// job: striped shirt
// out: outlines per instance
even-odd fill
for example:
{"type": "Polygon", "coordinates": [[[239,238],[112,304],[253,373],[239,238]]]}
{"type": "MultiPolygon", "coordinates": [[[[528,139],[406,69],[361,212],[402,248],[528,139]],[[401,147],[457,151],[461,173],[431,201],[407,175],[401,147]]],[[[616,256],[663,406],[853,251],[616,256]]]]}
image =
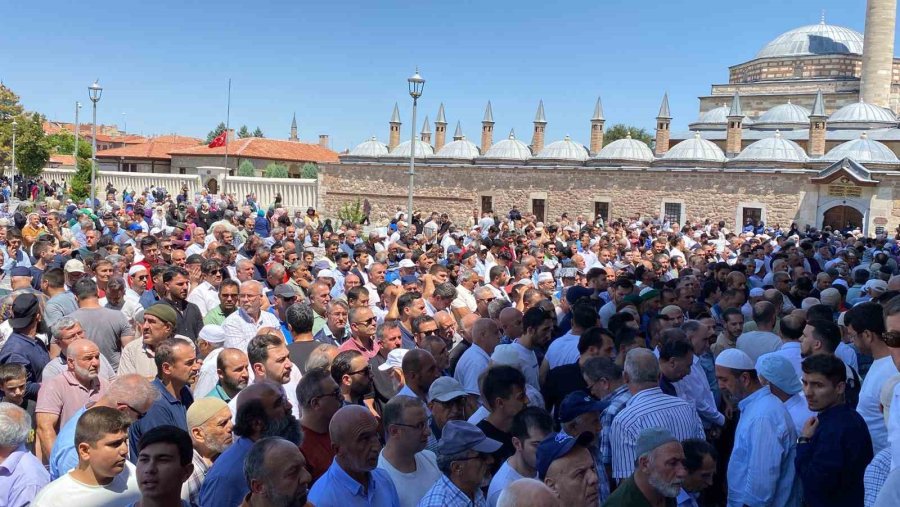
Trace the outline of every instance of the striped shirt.
{"type": "Polygon", "coordinates": [[[886,447],[877,453],[865,470],[864,479],[864,487],[865,491],[864,502],[864,507],[872,507],[875,503],[875,501],[884,484],[891,469],[891,451],[890,447],[886,447]]]}
{"type": "Polygon", "coordinates": [[[601,413],[601,421],[600,448],[603,465],[611,465],[612,461],[612,452],[610,440],[612,427],[612,423],[615,417],[632,397],[627,385],[623,384],[603,399],[610,402],[609,406],[601,413]]]}
{"type": "Polygon", "coordinates": [[[638,436],[642,430],[661,426],[671,431],[675,437],[681,440],[692,438],[705,438],[703,427],[695,409],[691,404],[679,398],[663,394],[657,386],[637,393],[628,401],[626,405],[613,420],[611,436],[612,448],[612,462],[613,478],[622,480],[632,475],[636,458],[635,447],[638,436]]]}

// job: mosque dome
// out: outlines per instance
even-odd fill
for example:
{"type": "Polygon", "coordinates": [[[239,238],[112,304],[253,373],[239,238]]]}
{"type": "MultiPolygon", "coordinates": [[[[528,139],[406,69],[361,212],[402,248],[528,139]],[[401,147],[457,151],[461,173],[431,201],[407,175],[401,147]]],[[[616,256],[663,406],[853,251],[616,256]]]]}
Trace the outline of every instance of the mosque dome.
{"type": "Polygon", "coordinates": [[[842,54],[862,54],[864,35],[848,28],[823,23],[804,26],[785,32],[768,43],[757,53],[756,58],[787,57],[815,55],[842,54]]]}
{"type": "Polygon", "coordinates": [[[572,140],[567,135],[563,140],[554,142],[546,146],[535,158],[547,160],[563,160],[581,162],[587,160],[589,156],[589,151],[582,145],[572,140]]]}
{"type": "Polygon", "coordinates": [[[379,141],[373,136],[372,138],[359,144],[349,152],[349,156],[374,158],[388,155],[389,152],[387,146],[379,141]]]}
{"type": "Polygon", "coordinates": [[[839,161],[845,158],[849,158],[859,163],[886,164],[900,164],[900,160],[897,157],[887,146],[877,141],[868,138],[866,133],[862,132],[859,138],[845,142],[833,148],[821,158],[821,160],[833,162],[839,161]]]}
{"type": "MultiPolygon", "coordinates": [[[[415,157],[420,158],[432,157],[434,154],[432,146],[418,139],[416,140],[415,157]]],[[[411,153],[410,145],[410,141],[406,141],[401,143],[390,152],[389,156],[394,157],[398,157],[409,158],[411,153]]]]}
{"type": "Polygon", "coordinates": [[[829,127],[840,128],[865,128],[888,127],[896,127],[898,123],[895,114],[888,109],[860,101],[858,102],[849,104],[835,111],[828,119],[827,123],[829,127]]]}
{"type": "Polygon", "coordinates": [[[757,118],[754,123],[754,127],[759,128],[771,128],[788,129],[808,127],[810,111],[803,107],[789,102],[776,106],[770,109],[757,118]]]}
{"type": "Polygon", "coordinates": [[[805,163],[808,159],[807,155],[803,149],[794,141],[784,138],[778,130],[774,136],[759,140],[749,145],[734,158],[735,161],[774,162],[782,162],[805,163]]]}
{"type": "MultiPolygon", "coordinates": [[[[727,118],[731,108],[727,104],[722,105],[700,114],[699,118],[688,126],[693,130],[697,129],[714,130],[719,130],[726,129],[728,121],[727,118]]],[[[754,124],[750,118],[745,116],[742,123],[745,127],[754,124]]]]}
{"type": "Polygon", "coordinates": [[[646,143],[631,138],[630,131],[626,138],[617,140],[610,143],[601,149],[593,158],[594,160],[619,161],[653,162],[654,158],[653,152],[649,148],[646,143]]]}
{"type": "Polygon", "coordinates": [[[711,141],[702,139],[699,133],[695,133],[693,138],[684,140],[675,145],[663,155],[663,159],[669,161],[693,161],[716,162],[718,163],[725,162],[726,158],[721,149],[711,141]]]}
{"type": "Polygon", "coordinates": [[[435,158],[454,159],[465,159],[472,160],[480,155],[479,151],[475,144],[463,137],[462,139],[451,142],[442,147],[434,157],[435,158]]]}
{"type": "Polygon", "coordinates": [[[516,139],[514,131],[511,131],[509,137],[493,144],[483,155],[482,158],[487,159],[518,161],[525,161],[533,157],[530,148],[523,142],[516,139]]]}

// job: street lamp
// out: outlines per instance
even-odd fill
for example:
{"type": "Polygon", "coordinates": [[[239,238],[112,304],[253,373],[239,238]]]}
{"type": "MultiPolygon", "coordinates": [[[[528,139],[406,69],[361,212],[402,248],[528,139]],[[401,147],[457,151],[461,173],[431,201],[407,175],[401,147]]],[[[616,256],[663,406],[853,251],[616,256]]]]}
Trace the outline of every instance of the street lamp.
{"type": "Polygon", "coordinates": [[[417,67],[415,74],[408,78],[409,93],[413,100],[413,105],[412,112],[410,158],[409,180],[408,201],[408,208],[407,219],[410,227],[412,223],[415,164],[416,130],[416,121],[417,99],[422,96],[425,81],[418,72],[417,67]]]}
{"type": "Polygon", "coordinates": [[[96,130],[97,126],[97,103],[100,99],[102,94],[102,88],[99,84],[97,79],[92,85],[88,87],[90,100],[92,101],[93,105],[92,145],[92,156],[91,189],[90,195],[91,201],[91,208],[95,208],[95,189],[96,167],[96,162],[97,142],[96,138],[97,134],[96,130]]]}
{"type": "Polygon", "coordinates": [[[12,158],[11,181],[11,187],[15,189],[14,177],[16,170],[16,141],[17,127],[17,123],[14,118],[11,125],[12,127],[12,158]]]}

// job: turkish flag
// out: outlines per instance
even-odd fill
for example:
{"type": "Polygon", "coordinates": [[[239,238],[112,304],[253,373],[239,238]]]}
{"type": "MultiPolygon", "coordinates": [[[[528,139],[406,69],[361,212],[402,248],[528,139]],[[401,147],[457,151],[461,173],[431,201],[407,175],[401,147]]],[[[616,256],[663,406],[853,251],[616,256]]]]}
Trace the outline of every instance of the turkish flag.
{"type": "Polygon", "coordinates": [[[226,143],[227,132],[223,130],[223,132],[213,139],[213,141],[207,146],[210,148],[220,147],[225,145],[226,143]]]}

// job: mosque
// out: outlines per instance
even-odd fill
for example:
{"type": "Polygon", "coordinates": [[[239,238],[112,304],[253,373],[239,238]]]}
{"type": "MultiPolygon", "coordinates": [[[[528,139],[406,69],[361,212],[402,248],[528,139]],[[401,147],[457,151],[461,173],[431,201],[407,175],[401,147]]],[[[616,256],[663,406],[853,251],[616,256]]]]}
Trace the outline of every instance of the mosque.
{"type": "MultiPolygon", "coordinates": [[[[568,137],[544,145],[547,119],[542,101],[538,104],[529,145],[512,133],[495,143],[493,112],[488,102],[482,123],[480,146],[465,138],[458,123],[451,142],[446,142],[447,123],[443,103],[438,110],[433,132],[427,118],[415,146],[416,169],[414,198],[416,210],[448,212],[458,224],[474,213],[496,210],[502,214],[513,206],[549,220],[564,212],[614,219],[628,217],[660,218],[682,223],[687,220],[724,219],[731,227],[752,220],[785,227],[794,222],[803,227],[861,228],[865,234],[894,233],[900,224],[900,120],[895,112],[900,108],[900,62],[893,54],[897,0],[868,0],[864,33],[822,22],[785,32],[766,44],[752,60],[730,67],[728,84],[713,84],[710,95],[700,97],[700,116],[683,132],[672,131],[668,97],[664,95],[656,120],[656,136],[651,146],[630,137],[603,144],[605,118],[599,97],[590,118],[590,139],[587,147],[568,137]]],[[[373,221],[383,220],[407,202],[411,141],[400,142],[402,122],[395,104],[386,145],[373,137],[321,168],[323,201],[329,213],[358,198],[370,201],[373,221]]]]}

